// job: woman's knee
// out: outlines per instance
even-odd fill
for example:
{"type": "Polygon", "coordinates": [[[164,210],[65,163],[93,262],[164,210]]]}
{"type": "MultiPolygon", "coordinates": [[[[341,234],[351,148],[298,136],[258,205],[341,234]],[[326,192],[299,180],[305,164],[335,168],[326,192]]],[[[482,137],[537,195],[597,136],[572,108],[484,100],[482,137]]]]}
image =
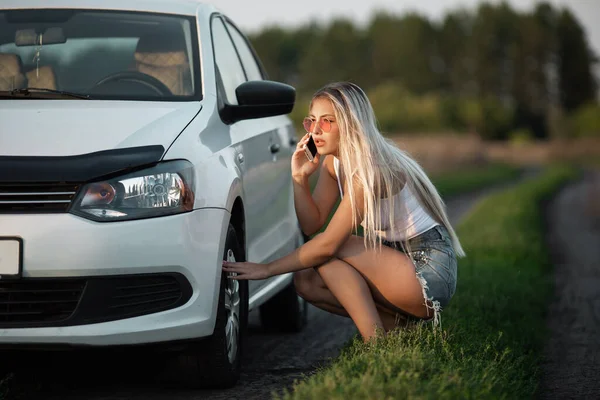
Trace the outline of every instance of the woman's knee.
{"type": "Polygon", "coordinates": [[[293,279],[296,291],[299,296],[305,299],[311,298],[311,292],[313,291],[314,283],[314,277],[315,271],[312,269],[308,269],[295,272],[293,279]]]}
{"type": "Polygon", "coordinates": [[[343,269],[350,266],[335,256],[327,262],[319,266],[314,268],[314,270],[319,277],[324,280],[331,276],[331,277],[335,276],[338,272],[341,267],[343,269]]]}

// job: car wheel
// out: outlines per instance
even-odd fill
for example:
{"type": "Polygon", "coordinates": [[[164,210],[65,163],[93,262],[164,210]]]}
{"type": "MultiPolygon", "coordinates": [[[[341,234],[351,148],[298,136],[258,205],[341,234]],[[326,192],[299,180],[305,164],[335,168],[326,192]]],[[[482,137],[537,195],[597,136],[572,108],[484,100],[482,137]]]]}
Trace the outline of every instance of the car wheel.
{"type": "MultiPolygon", "coordinates": [[[[215,327],[214,332],[211,336],[196,343],[192,346],[184,359],[183,368],[193,375],[188,381],[194,386],[221,388],[226,388],[234,386],[239,378],[241,370],[241,359],[246,337],[248,318],[248,281],[240,281],[227,278],[226,274],[222,272],[221,276],[219,300],[215,327]]],[[[245,259],[234,227],[230,224],[228,230],[224,255],[223,259],[229,261],[244,261],[245,259]]]]}
{"type": "Polygon", "coordinates": [[[308,318],[308,303],[297,294],[294,284],[292,282],[276,295],[260,307],[260,318],[262,326],[266,329],[271,331],[286,332],[300,332],[306,326],[308,318]]]}

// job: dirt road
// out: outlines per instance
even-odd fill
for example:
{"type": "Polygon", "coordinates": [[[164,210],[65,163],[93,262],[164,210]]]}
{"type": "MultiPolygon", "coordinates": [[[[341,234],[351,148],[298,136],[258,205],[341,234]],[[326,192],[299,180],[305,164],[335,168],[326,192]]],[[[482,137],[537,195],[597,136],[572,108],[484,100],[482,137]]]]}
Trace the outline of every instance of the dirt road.
{"type": "MultiPolygon", "coordinates": [[[[299,379],[338,354],[340,349],[357,331],[351,320],[310,307],[308,326],[302,333],[289,335],[265,333],[260,327],[256,312],[250,314],[250,335],[244,361],[244,371],[240,382],[235,388],[221,391],[189,390],[170,384],[159,374],[153,373],[153,366],[157,365],[156,355],[130,352],[124,353],[115,352],[99,354],[62,354],[42,360],[20,361],[25,365],[26,373],[16,374],[9,384],[11,390],[8,399],[37,399],[138,400],[165,399],[173,400],[220,399],[267,399],[274,390],[280,393],[283,388],[291,386],[295,379],[299,379]]],[[[446,202],[453,225],[457,223],[483,196],[505,188],[510,185],[498,185],[493,187],[459,196],[446,202]]],[[[535,170],[524,173],[522,180],[535,174],[535,170]]]]}
{"type": "Polygon", "coordinates": [[[549,205],[547,213],[548,218],[549,242],[554,262],[554,300],[549,306],[548,321],[551,337],[545,348],[544,374],[539,394],[541,399],[600,399],[600,170],[586,172],[583,179],[564,188],[549,205]]]}

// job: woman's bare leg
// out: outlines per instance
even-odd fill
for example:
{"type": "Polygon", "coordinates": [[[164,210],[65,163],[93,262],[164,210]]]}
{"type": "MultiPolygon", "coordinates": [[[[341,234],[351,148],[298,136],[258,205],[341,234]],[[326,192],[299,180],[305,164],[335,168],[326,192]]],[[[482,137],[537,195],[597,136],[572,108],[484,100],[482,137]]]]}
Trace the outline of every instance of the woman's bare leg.
{"type": "MultiPolygon", "coordinates": [[[[364,278],[370,288],[375,302],[383,306],[386,310],[397,311],[401,314],[411,315],[418,318],[428,319],[432,317],[432,312],[425,302],[423,295],[423,288],[417,276],[412,261],[403,253],[394,249],[384,246],[380,249],[366,249],[362,237],[351,236],[345,244],[338,250],[336,257],[349,265],[364,278]]],[[[319,274],[323,277],[328,264],[319,268],[319,274]]],[[[338,297],[341,304],[345,303],[338,297]]],[[[327,279],[323,280],[328,283],[327,279]]]]}
{"type": "MultiPolygon", "coordinates": [[[[345,317],[351,317],[329,289],[319,274],[313,269],[299,271],[294,274],[294,282],[298,294],[311,304],[326,311],[345,317]]],[[[379,304],[375,304],[383,323],[384,329],[387,332],[393,329],[397,326],[397,313],[387,309],[379,304]]],[[[348,274],[356,275],[352,270],[352,267],[348,265],[348,269],[341,271],[342,275],[337,277],[342,280],[348,279],[344,275],[348,274]]]]}
{"type": "Polygon", "coordinates": [[[335,258],[317,268],[317,271],[331,292],[344,308],[353,320],[365,342],[376,336],[378,329],[384,330],[383,322],[376,307],[375,301],[367,283],[359,272],[343,261],[335,258]]]}
{"type": "Polygon", "coordinates": [[[350,317],[343,307],[327,287],[315,269],[312,268],[299,271],[294,273],[294,282],[297,293],[300,296],[305,300],[315,306],[326,311],[345,317],[350,317]]]}
{"type": "MultiPolygon", "coordinates": [[[[333,296],[352,318],[365,341],[369,340],[375,333],[377,328],[382,328],[383,320],[377,311],[376,304],[381,305],[387,310],[396,310],[407,313],[420,318],[428,318],[432,316],[423,298],[423,290],[415,272],[413,264],[406,255],[396,250],[384,246],[381,250],[375,249],[365,249],[362,237],[352,236],[337,253],[336,258],[317,268],[318,273],[333,296]]],[[[327,300],[321,292],[315,303],[332,304],[331,299],[327,300]]]]}

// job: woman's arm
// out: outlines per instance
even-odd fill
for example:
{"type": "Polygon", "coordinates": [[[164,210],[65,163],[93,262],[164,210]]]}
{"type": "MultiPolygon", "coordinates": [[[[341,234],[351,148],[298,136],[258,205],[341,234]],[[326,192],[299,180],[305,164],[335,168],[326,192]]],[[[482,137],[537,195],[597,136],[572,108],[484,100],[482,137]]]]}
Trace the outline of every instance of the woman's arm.
{"type": "MultiPolygon", "coordinates": [[[[344,197],[325,231],[306,243],[295,251],[286,256],[267,264],[266,268],[269,276],[277,275],[314,267],[322,265],[337,254],[338,250],[349,238],[352,234],[355,227],[352,223],[352,209],[349,196],[344,197]]],[[[363,215],[363,193],[361,189],[357,188],[355,209],[358,211],[356,215],[363,215]]],[[[359,217],[357,224],[361,222],[359,217]]]]}
{"type": "MultiPolygon", "coordinates": [[[[229,273],[237,273],[230,279],[241,280],[261,280],[272,276],[314,267],[322,265],[337,254],[339,249],[351,236],[355,228],[352,223],[352,208],[349,195],[344,197],[324,233],[318,235],[288,255],[267,264],[259,264],[251,262],[231,262],[223,261],[223,271],[229,273]]],[[[363,191],[355,184],[356,196],[355,207],[359,216],[363,216],[363,191]]],[[[357,224],[360,224],[362,217],[358,217],[357,224]]]]}
{"type": "Polygon", "coordinates": [[[309,180],[309,176],[303,176],[293,177],[294,202],[296,213],[302,230],[308,237],[319,231],[324,224],[335,203],[339,197],[339,190],[337,186],[337,181],[331,176],[332,162],[332,157],[326,157],[320,168],[319,178],[313,194],[311,196],[309,180]]]}

